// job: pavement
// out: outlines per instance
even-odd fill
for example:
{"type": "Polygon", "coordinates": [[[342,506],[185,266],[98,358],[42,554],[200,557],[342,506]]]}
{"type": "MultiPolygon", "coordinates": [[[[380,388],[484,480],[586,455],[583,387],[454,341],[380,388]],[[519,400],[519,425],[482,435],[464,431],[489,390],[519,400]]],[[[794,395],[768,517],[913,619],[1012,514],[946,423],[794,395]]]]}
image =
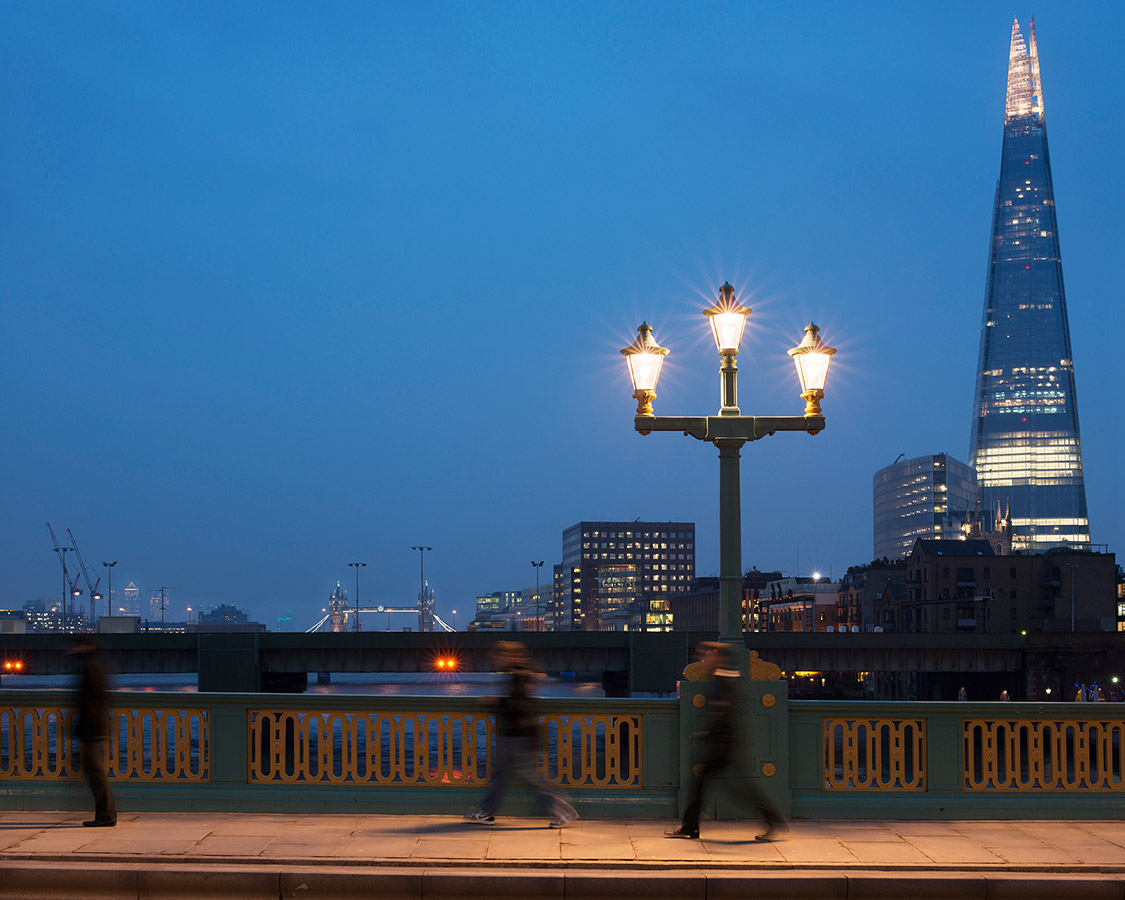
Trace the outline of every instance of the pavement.
{"type": "Polygon", "coordinates": [[[954,898],[968,900],[1056,898],[1125,898],[1125,821],[980,821],[796,820],[777,842],[756,842],[757,821],[703,821],[701,841],[664,839],[663,830],[677,823],[662,820],[581,819],[565,829],[548,829],[546,819],[499,818],[490,827],[447,816],[303,814],[175,813],[120,814],[116,828],[83,828],[84,816],[72,812],[0,811],[0,899],[41,900],[77,897],[119,900],[172,900],[176,898],[410,898],[544,897],[572,900],[593,897],[710,900],[714,898],[954,898]]]}

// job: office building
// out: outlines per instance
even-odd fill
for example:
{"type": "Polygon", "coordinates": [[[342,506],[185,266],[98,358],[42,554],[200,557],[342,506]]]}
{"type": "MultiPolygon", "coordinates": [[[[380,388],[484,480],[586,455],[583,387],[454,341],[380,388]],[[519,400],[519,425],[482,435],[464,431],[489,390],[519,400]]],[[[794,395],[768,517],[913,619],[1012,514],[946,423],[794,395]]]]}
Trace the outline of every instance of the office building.
{"type": "Polygon", "coordinates": [[[555,569],[555,590],[546,619],[550,630],[625,631],[633,628],[663,630],[671,629],[671,611],[662,605],[669,595],[685,591],[694,577],[695,563],[695,523],[633,521],[629,522],[580,522],[563,531],[563,560],[555,569]]]}
{"type": "Polygon", "coordinates": [[[819,632],[836,631],[838,611],[841,596],[839,583],[824,581],[816,577],[784,577],[770,582],[763,591],[760,603],[763,626],[762,630],[772,632],[819,632]]]}
{"type": "MultiPolygon", "coordinates": [[[[720,585],[718,577],[709,576],[692,579],[687,592],[670,597],[669,602],[673,620],[673,630],[682,631],[720,632],[719,616],[720,610],[720,585]]],[[[742,587],[741,631],[753,632],[766,630],[760,603],[768,584],[784,577],[780,571],[763,572],[754,567],[744,573],[742,587]]]]}
{"type": "Polygon", "coordinates": [[[979,482],[983,518],[1001,508],[1010,508],[1014,550],[1040,551],[1057,545],[1089,549],[1090,541],[1074,373],[1034,22],[1030,26],[1027,45],[1015,21],[1012,30],[1000,175],[996,190],[969,457],[979,482]]]}
{"type": "Polygon", "coordinates": [[[60,631],[64,630],[64,620],[62,602],[58,597],[41,597],[35,600],[27,601],[22,605],[28,632],[39,632],[60,631]]]}
{"type": "Polygon", "coordinates": [[[130,582],[123,592],[123,598],[118,608],[118,614],[122,615],[141,616],[141,609],[140,592],[134,582],[130,582]]]}
{"type": "Polygon", "coordinates": [[[906,562],[906,585],[892,584],[876,610],[883,631],[938,633],[1018,633],[1026,631],[1112,631],[1116,630],[1116,563],[1114,555],[1058,547],[1039,553],[997,554],[989,540],[944,541],[919,539],[906,562]]]}
{"type": "Polygon", "coordinates": [[[879,470],[873,479],[874,558],[895,561],[907,556],[918,538],[940,539],[958,536],[970,521],[976,502],[977,484],[975,474],[970,466],[944,453],[896,462],[879,470]]]}
{"type": "Polygon", "coordinates": [[[872,632],[879,624],[876,608],[890,585],[904,585],[907,577],[906,559],[891,561],[880,558],[866,565],[850,567],[840,583],[839,601],[837,607],[837,630],[872,632]]]}

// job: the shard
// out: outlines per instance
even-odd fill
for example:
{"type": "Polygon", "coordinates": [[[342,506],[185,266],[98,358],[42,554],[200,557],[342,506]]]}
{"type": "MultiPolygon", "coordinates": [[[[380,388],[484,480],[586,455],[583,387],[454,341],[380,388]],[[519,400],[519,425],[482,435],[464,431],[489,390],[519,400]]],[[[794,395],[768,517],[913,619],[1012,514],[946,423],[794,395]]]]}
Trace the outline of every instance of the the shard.
{"type": "Polygon", "coordinates": [[[969,459],[977,474],[983,510],[1010,509],[1014,549],[1037,551],[1056,546],[1089,547],[1090,541],[1074,374],[1034,24],[1032,20],[1026,44],[1017,22],[1013,22],[1000,176],[996,192],[969,459]]]}

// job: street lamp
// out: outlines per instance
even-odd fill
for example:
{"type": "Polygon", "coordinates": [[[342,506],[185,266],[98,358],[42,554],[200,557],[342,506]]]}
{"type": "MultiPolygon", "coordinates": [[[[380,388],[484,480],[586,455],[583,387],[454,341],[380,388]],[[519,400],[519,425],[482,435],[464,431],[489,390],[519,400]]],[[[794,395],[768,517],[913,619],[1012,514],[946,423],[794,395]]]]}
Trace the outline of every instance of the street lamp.
{"type": "Polygon", "coordinates": [[[355,630],[358,634],[361,630],[360,625],[360,612],[359,589],[359,570],[367,565],[365,562],[349,562],[348,567],[354,567],[356,571],[356,623],[355,630]]]}
{"type": "Polygon", "coordinates": [[[416,545],[410,548],[419,552],[420,556],[420,583],[419,606],[419,631],[423,631],[424,622],[425,596],[424,563],[424,552],[433,550],[432,546],[416,545]]]}
{"type": "Polygon", "coordinates": [[[821,416],[820,401],[824,394],[824,388],[831,359],[837,350],[825,345],[819,337],[819,329],[814,322],[805,327],[805,337],[798,346],[786,351],[794,359],[802,389],[801,398],[806,400],[805,416],[821,416]]]}
{"type": "Polygon", "coordinates": [[[670,351],[659,346],[652,337],[652,329],[645,321],[638,329],[638,337],[632,346],[620,350],[626,359],[634,388],[634,397],[638,402],[637,416],[653,416],[652,400],[656,398],[655,389],[663,359],[670,351]]]}
{"type": "Polygon", "coordinates": [[[1075,632],[1075,591],[1074,578],[1075,570],[1079,568],[1079,564],[1065,564],[1071,571],[1071,627],[1072,633],[1075,632]]]}
{"type": "Polygon", "coordinates": [[[717,446],[720,463],[720,641],[743,644],[741,613],[741,554],[740,455],[743,444],[783,431],[799,431],[817,435],[825,426],[820,404],[832,355],[837,351],[821,342],[816,324],[807,325],[802,343],[788,351],[796,366],[806,407],[803,416],[773,417],[742,416],[737,404],[737,367],[735,362],[749,309],[739,303],[729,282],[722,286],[717,304],[703,311],[711,325],[721,360],[721,407],[718,416],[698,417],[656,417],[652,407],[660,368],[669,351],[657,344],[647,323],[640,325],[635,343],[621,350],[628,364],[638,405],[634,423],[635,430],[645,436],[654,431],[677,431],[717,446]]]}
{"type": "Polygon", "coordinates": [[[543,619],[540,608],[540,568],[544,565],[544,561],[536,561],[532,560],[531,565],[535,568],[536,578],[536,609],[537,631],[545,631],[543,619]]]}
{"type": "Polygon", "coordinates": [[[455,633],[457,631],[456,622],[456,617],[457,613],[456,609],[452,609],[452,619],[453,629],[455,633]]]}
{"type": "Polygon", "coordinates": [[[117,565],[117,561],[107,563],[103,561],[102,565],[107,568],[107,578],[108,582],[107,587],[107,616],[111,616],[112,612],[111,608],[112,604],[112,568],[117,565]]]}

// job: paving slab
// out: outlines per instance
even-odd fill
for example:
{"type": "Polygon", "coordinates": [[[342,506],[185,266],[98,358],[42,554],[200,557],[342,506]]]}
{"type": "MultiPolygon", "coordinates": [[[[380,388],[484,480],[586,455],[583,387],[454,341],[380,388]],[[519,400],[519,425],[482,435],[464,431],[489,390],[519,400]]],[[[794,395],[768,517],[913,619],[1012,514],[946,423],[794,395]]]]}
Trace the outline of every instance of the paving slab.
{"type": "Polygon", "coordinates": [[[1004,860],[977,841],[959,834],[952,833],[946,835],[908,836],[904,838],[936,863],[958,866],[964,866],[968,864],[1003,864],[1004,860]]]}
{"type": "Polygon", "coordinates": [[[776,845],[785,862],[791,863],[823,865],[828,864],[851,865],[857,864],[858,860],[850,850],[837,840],[822,840],[799,842],[790,840],[777,842],[776,845]]]}
{"type": "Polygon", "coordinates": [[[867,865],[892,865],[899,866],[932,864],[933,860],[916,846],[902,840],[892,841],[880,841],[844,840],[841,845],[860,863],[867,865]]]}
{"type": "Polygon", "coordinates": [[[420,838],[417,843],[411,859],[418,860],[479,860],[486,857],[489,842],[487,838],[475,840],[459,840],[455,838],[420,838]]]}
{"type": "Polygon", "coordinates": [[[413,835],[400,835],[384,834],[376,836],[357,833],[345,839],[336,850],[334,855],[342,859],[370,860],[387,859],[408,859],[413,855],[419,839],[413,835]]]}
{"type": "Polygon", "coordinates": [[[311,839],[301,841],[295,840],[291,841],[280,838],[266,846],[260,856],[281,859],[291,858],[330,857],[334,855],[342,843],[344,838],[333,838],[321,841],[311,839]]]}
{"type": "Polygon", "coordinates": [[[261,855],[275,839],[269,835],[243,835],[213,835],[203,838],[194,845],[193,854],[213,856],[235,856],[256,857],[261,855]]]}

